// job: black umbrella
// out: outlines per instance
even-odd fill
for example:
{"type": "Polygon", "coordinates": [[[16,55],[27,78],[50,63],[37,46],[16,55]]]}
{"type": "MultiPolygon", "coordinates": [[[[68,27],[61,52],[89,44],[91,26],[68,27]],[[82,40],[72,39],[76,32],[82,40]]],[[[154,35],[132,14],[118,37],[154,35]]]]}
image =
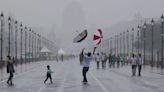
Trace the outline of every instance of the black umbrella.
{"type": "Polygon", "coordinates": [[[87,36],[88,35],[87,30],[84,30],[84,31],[76,36],[73,40],[74,43],[77,43],[83,41],[87,36]]]}

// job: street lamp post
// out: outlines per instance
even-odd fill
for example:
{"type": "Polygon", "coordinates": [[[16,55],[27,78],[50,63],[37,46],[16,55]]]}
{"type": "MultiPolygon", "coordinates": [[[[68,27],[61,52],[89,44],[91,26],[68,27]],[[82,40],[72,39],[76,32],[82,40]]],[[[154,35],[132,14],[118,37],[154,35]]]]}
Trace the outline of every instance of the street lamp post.
{"type": "Polygon", "coordinates": [[[18,23],[19,22],[15,21],[15,62],[16,60],[15,64],[16,62],[16,68],[17,66],[17,42],[18,30],[18,23]]]}
{"type": "Polygon", "coordinates": [[[154,63],[153,59],[154,60],[153,56],[154,54],[153,50],[154,48],[154,40],[153,42],[154,38],[154,34],[153,36],[154,32],[154,21],[153,18],[151,22],[152,28],[152,56],[151,65],[153,70],[154,63]]]}
{"type": "Polygon", "coordinates": [[[133,53],[134,51],[134,45],[133,47],[134,39],[134,28],[132,28],[132,54],[135,54],[133,53]]]}
{"type": "Polygon", "coordinates": [[[32,37],[32,62],[34,62],[34,50],[33,52],[34,48],[34,31],[32,29],[32,35],[31,33],[32,37]]]}
{"type": "Polygon", "coordinates": [[[137,29],[138,27],[137,36],[138,40],[138,44],[137,48],[138,46],[138,52],[137,50],[139,56],[140,43],[139,40],[139,36],[140,26],[138,25],[137,29]]]}
{"type": "Polygon", "coordinates": [[[0,65],[1,63],[0,67],[1,65],[1,81],[3,78],[3,67],[2,69],[3,65],[2,67],[3,63],[3,32],[4,20],[4,16],[2,12],[0,17],[1,25],[1,54],[0,61],[1,59],[0,65]]]}
{"type": "Polygon", "coordinates": [[[146,22],[145,22],[143,27],[144,29],[144,67],[146,62],[145,59],[146,61],[145,57],[146,58],[145,54],[146,44],[146,22]]]}
{"type": "Polygon", "coordinates": [[[25,45],[25,51],[24,56],[25,54],[25,60],[24,58],[25,62],[25,68],[26,66],[25,71],[27,70],[27,59],[26,55],[27,51],[27,27],[25,25],[25,31],[24,29],[25,35],[25,42],[24,47],[25,45]]]}
{"type": "Polygon", "coordinates": [[[123,65],[125,65],[125,32],[123,32],[123,58],[122,56],[123,60],[123,65]]]}
{"type": "MultiPolygon", "coordinates": [[[[127,30],[127,56],[129,59],[129,30],[127,30]]],[[[127,64],[127,66],[129,62],[128,60],[127,64]]]]}
{"type": "Polygon", "coordinates": [[[120,57],[122,53],[122,42],[121,44],[122,39],[121,41],[122,37],[121,38],[122,34],[120,32],[120,57]]]}
{"type": "Polygon", "coordinates": [[[161,51],[161,69],[163,70],[164,63],[163,60],[163,38],[164,34],[163,30],[164,18],[164,17],[162,13],[161,20],[162,29],[161,32],[161,42],[162,40],[161,47],[162,50],[161,51]]]}
{"type": "Polygon", "coordinates": [[[117,45],[117,54],[118,56],[119,44],[118,39],[118,35],[116,35],[116,39],[117,45]]]}
{"type": "Polygon", "coordinates": [[[37,43],[36,37],[37,38],[36,32],[34,33],[35,35],[35,39],[34,44],[35,42],[34,49],[35,49],[34,52],[35,62],[36,60],[36,55],[37,45],[36,47],[37,43]]]}
{"type": "Polygon", "coordinates": [[[112,55],[112,36],[110,39],[110,51],[112,55]]]}
{"type": "Polygon", "coordinates": [[[9,32],[8,35],[8,47],[9,45],[8,50],[8,56],[10,56],[10,38],[11,26],[11,18],[9,16],[8,21],[9,32]]]}
{"type": "Polygon", "coordinates": [[[117,36],[115,34],[115,56],[117,52],[117,36]]]}
{"type": "Polygon", "coordinates": [[[31,27],[29,30],[29,61],[31,64],[31,27]]]}
{"type": "Polygon", "coordinates": [[[20,32],[21,36],[21,37],[20,41],[21,39],[20,43],[21,47],[20,45],[21,52],[20,50],[20,58],[21,70],[22,73],[22,61],[23,63],[22,54],[22,38],[23,30],[23,26],[21,22],[20,26],[20,30],[21,34],[20,32]]]}

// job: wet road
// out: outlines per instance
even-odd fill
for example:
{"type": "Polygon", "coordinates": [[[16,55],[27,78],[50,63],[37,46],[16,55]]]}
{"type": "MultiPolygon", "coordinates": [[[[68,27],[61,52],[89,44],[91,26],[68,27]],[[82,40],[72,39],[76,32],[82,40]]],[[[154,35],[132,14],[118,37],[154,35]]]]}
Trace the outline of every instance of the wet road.
{"type": "Polygon", "coordinates": [[[74,59],[66,62],[52,62],[48,61],[41,64],[39,67],[32,70],[23,74],[15,76],[14,80],[14,86],[7,86],[5,80],[4,82],[0,82],[0,92],[164,92],[164,76],[162,75],[157,74],[145,71],[143,71],[142,76],[143,77],[131,77],[131,70],[130,66],[125,67],[121,68],[109,69],[110,68],[105,69],[101,69],[97,70],[95,66],[96,66],[94,62],[92,62],[90,69],[87,75],[88,79],[88,84],[84,85],[82,82],[82,76],[81,72],[82,68],[79,64],[78,60],[74,59]],[[52,74],[53,80],[53,84],[50,84],[48,80],[46,85],[43,83],[45,78],[46,72],[46,66],[48,63],[51,67],[54,73],[52,74]]]}

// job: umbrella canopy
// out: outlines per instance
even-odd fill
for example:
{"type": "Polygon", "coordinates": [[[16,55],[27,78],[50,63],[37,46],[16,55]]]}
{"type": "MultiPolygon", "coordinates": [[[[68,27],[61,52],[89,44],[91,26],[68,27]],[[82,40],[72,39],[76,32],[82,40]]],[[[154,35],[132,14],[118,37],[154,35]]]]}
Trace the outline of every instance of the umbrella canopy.
{"type": "Polygon", "coordinates": [[[87,36],[88,35],[87,30],[84,30],[84,31],[76,36],[73,40],[74,43],[77,43],[83,41],[87,36]]]}
{"type": "Polygon", "coordinates": [[[102,42],[101,41],[102,37],[103,39],[102,30],[100,29],[99,28],[93,36],[93,40],[97,46],[98,45],[102,42]]]}

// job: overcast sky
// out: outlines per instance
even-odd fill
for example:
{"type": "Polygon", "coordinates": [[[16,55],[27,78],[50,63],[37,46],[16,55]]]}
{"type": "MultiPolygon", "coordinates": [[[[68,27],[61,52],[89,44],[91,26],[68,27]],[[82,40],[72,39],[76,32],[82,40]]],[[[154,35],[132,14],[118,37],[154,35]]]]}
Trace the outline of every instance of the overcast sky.
{"type": "Polygon", "coordinates": [[[42,27],[52,29],[53,26],[58,27],[63,27],[62,25],[63,19],[63,15],[66,11],[68,7],[71,2],[75,1],[82,10],[84,14],[83,15],[84,18],[86,23],[86,26],[93,26],[93,25],[99,28],[107,27],[113,24],[115,24],[121,21],[126,20],[131,20],[134,16],[136,13],[140,13],[143,17],[149,17],[147,18],[156,17],[160,17],[163,12],[164,14],[164,0],[0,0],[0,11],[3,11],[5,14],[14,15],[14,17],[18,19],[18,21],[23,21],[24,24],[33,26],[38,27],[42,27]]]}
{"type": "MultiPolygon", "coordinates": [[[[99,27],[104,26],[108,26],[112,24],[114,24],[122,20],[127,20],[132,19],[135,13],[136,13],[140,12],[142,16],[147,17],[155,17],[160,16],[163,11],[164,13],[164,0],[75,0],[73,1],[78,1],[85,13],[86,18],[88,26],[89,25],[95,25],[99,27]]],[[[0,0],[0,10],[3,11],[8,14],[8,13],[12,13],[17,19],[26,23],[26,24],[46,27],[50,27],[53,25],[59,25],[60,27],[61,21],[61,17],[66,7],[72,0],[0,0]]]]}

